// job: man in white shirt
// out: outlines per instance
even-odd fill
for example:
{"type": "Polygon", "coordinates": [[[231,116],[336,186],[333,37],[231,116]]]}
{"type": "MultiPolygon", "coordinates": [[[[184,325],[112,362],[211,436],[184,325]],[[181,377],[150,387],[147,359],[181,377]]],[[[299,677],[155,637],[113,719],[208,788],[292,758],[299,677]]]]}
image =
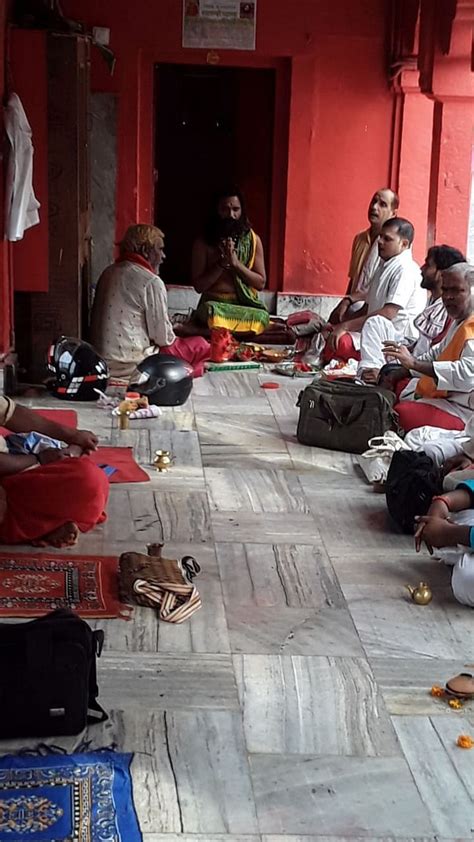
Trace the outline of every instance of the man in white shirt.
{"type": "Polygon", "coordinates": [[[405,336],[414,340],[418,336],[413,322],[426,302],[426,294],[421,288],[421,273],[418,264],[413,260],[411,249],[414,236],[414,226],[406,219],[396,217],[385,221],[379,239],[379,255],[381,259],[372,277],[367,296],[367,301],[361,316],[335,326],[329,335],[323,358],[326,363],[332,358],[346,360],[352,358],[360,360],[358,372],[359,376],[368,382],[375,382],[379,371],[385,362],[382,350],[382,340],[390,337],[383,334],[390,324],[391,335],[405,336]]]}
{"type": "Polygon", "coordinates": [[[112,377],[127,379],[145,357],[159,352],[171,354],[192,364],[195,376],[202,375],[204,362],[210,355],[210,344],[202,337],[176,338],[168,315],[166,286],[157,273],[164,258],[164,233],[152,225],[140,224],[129,227],[120,245],[120,254],[118,260],[103,271],[97,286],[91,319],[91,341],[98,352],[107,362],[112,377]]]}

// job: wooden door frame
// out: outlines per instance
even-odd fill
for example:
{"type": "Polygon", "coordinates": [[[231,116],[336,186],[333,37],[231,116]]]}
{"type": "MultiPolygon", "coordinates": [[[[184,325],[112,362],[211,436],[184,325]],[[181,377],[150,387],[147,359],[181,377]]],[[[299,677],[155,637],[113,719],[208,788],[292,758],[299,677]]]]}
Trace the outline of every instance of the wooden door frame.
{"type": "MultiPolygon", "coordinates": [[[[273,156],[271,190],[270,236],[268,261],[271,268],[266,288],[272,292],[282,291],[283,285],[284,256],[286,215],[290,101],[291,91],[291,60],[284,58],[261,57],[253,54],[244,54],[231,53],[221,55],[215,66],[224,68],[245,69],[269,69],[275,71],[275,98],[273,140],[273,156]]],[[[151,178],[151,218],[154,219],[155,207],[155,193],[154,172],[157,142],[156,107],[159,94],[156,82],[156,67],[160,65],[187,65],[204,67],[212,62],[203,57],[203,51],[193,51],[185,52],[166,53],[154,58],[151,70],[151,83],[153,106],[152,146],[150,150],[151,178]]],[[[218,55],[212,52],[207,53],[207,58],[218,55]]]]}

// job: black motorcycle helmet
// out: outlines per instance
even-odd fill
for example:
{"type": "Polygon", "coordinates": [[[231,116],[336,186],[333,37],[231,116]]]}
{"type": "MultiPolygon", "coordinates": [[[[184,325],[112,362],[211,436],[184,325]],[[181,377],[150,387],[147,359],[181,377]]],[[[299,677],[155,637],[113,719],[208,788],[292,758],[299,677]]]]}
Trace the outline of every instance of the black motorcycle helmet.
{"type": "Polygon", "coordinates": [[[193,369],[188,363],[174,356],[160,353],[146,358],[139,364],[130,381],[128,389],[148,398],[150,404],[161,406],[176,406],[184,404],[192,390],[193,380],[193,369]]]}
{"type": "Polygon", "coordinates": [[[48,353],[48,368],[54,378],[49,384],[52,393],[59,399],[77,401],[88,401],[97,400],[99,396],[97,390],[104,393],[107,387],[109,374],[107,364],[97,353],[91,344],[76,338],[63,336],[50,346],[48,353]]]}

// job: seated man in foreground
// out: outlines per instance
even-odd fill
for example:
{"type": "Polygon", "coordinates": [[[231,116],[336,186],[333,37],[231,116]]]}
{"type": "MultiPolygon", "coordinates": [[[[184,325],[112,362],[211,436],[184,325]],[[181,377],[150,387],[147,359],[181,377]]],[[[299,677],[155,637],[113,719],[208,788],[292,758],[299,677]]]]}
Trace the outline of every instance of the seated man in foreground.
{"type": "Polygon", "coordinates": [[[360,360],[358,375],[368,382],[376,382],[379,370],[385,362],[382,350],[383,329],[391,329],[392,334],[414,340],[418,335],[413,323],[426,302],[426,294],[421,288],[421,275],[419,267],[413,259],[411,249],[415,231],[409,221],[400,217],[394,217],[383,224],[378,247],[381,260],[371,280],[366,303],[361,315],[338,325],[329,333],[323,359],[327,364],[331,359],[348,360],[352,358],[360,360]],[[382,338],[378,336],[382,329],[382,338]]]}
{"type": "Polygon", "coordinates": [[[446,429],[463,430],[474,409],[474,267],[467,263],[457,263],[442,273],[442,297],[447,312],[452,322],[443,340],[420,357],[415,358],[406,347],[393,340],[385,343],[383,353],[401,364],[405,370],[402,374],[411,379],[400,395],[400,401],[394,409],[398,412],[401,427],[407,432],[417,427],[429,425],[446,429]]]}
{"type": "Polygon", "coordinates": [[[202,337],[176,338],[168,315],[166,287],[157,273],[164,258],[164,236],[160,229],[150,225],[140,224],[129,227],[120,245],[120,254],[118,260],[103,271],[98,283],[92,311],[91,330],[91,340],[97,351],[107,362],[112,377],[128,379],[142,360],[146,357],[159,352],[170,354],[186,361],[193,367],[194,376],[202,375],[205,361],[210,357],[210,344],[202,337]]]}
{"type": "Polygon", "coordinates": [[[266,277],[263,248],[260,237],[254,232],[247,217],[243,196],[237,188],[231,188],[218,195],[203,236],[194,241],[192,258],[192,283],[201,296],[193,321],[197,328],[225,328],[234,333],[262,333],[269,325],[269,313],[257,293],[265,288],[266,277]]]}
{"type": "MultiPolygon", "coordinates": [[[[37,455],[13,455],[4,451],[0,453],[0,542],[8,544],[29,543],[39,546],[67,547],[77,543],[78,531],[86,532],[105,519],[105,511],[109,490],[108,480],[103,471],[85,456],[80,458],[67,457],[64,450],[52,448],[40,451],[37,455]]],[[[93,433],[56,424],[4,397],[0,397],[0,424],[17,433],[34,431],[73,446],[78,455],[97,449],[97,438],[93,433]]]]}
{"type": "Polygon", "coordinates": [[[369,204],[368,213],[369,228],[358,233],[353,240],[349,270],[349,282],[346,294],[329,316],[329,322],[335,325],[347,320],[354,316],[356,312],[361,310],[369,287],[372,276],[379,262],[378,240],[382,227],[387,220],[396,216],[399,205],[399,196],[389,188],[384,188],[376,191],[369,204]]]}

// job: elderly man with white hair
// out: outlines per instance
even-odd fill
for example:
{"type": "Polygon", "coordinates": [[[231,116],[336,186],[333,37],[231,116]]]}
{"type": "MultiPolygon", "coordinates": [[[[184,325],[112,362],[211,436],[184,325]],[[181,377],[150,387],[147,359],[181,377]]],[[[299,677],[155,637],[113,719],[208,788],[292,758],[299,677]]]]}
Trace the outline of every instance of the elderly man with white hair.
{"type": "Polygon", "coordinates": [[[406,347],[393,340],[384,343],[384,352],[386,356],[399,362],[406,370],[407,377],[411,377],[395,408],[398,413],[401,427],[406,431],[427,425],[454,430],[463,430],[474,409],[474,268],[470,263],[456,263],[442,273],[442,298],[448,314],[453,322],[442,341],[420,357],[415,358],[406,347]]]}

